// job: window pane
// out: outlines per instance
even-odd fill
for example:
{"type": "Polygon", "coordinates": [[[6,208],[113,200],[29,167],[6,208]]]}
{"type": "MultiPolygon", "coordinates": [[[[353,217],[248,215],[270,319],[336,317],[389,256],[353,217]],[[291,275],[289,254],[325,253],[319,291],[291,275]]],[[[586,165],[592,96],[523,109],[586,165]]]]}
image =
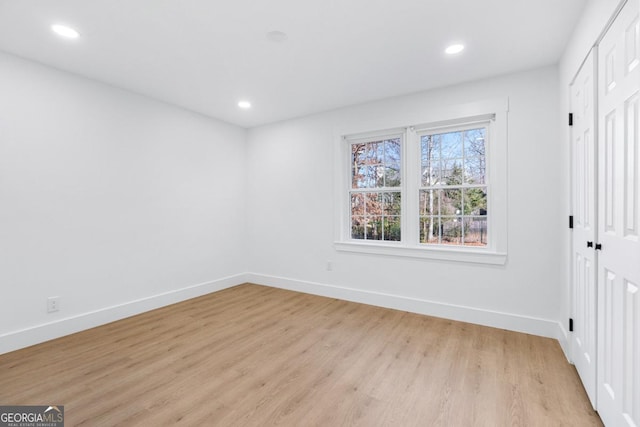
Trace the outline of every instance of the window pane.
{"type": "Polygon", "coordinates": [[[435,186],[439,184],[441,180],[441,175],[440,164],[439,162],[434,165],[430,166],[422,166],[421,173],[421,186],[435,186]]]}
{"type": "Polygon", "coordinates": [[[365,172],[364,187],[367,188],[374,188],[377,186],[378,180],[378,169],[377,165],[373,165],[371,166],[366,166],[365,168],[365,172]]]}
{"type": "Polygon", "coordinates": [[[434,156],[434,151],[439,151],[439,147],[436,147],[436,143],[434,137],[431,135],[424,135],[420,137],[421,151],[421,161],[422,165],[427,164],[434,156]]]}
{"type": "Polygon", "coordinates": [[[385,157],[385,163],[387,164],[396,163],[400,164],[401,154],[401,149],[400,138],[395,138],[397,139],[393,139],[385,141],[385,147],[384,151],[385,157]]]}
{"type": "Polygon", "coordinates": [[[440,135],[441,139],[441,156],[443,159],[462,158],[463,156],[463,132],[456,131],[458,132],[453,132],[445,133],[440,135]]]}
{"type": "Polygon", "coordinates": [[[352,168],[352,188],[371,188],[375,186],[375,176],[374,169],[370,166],[365,166],[363,165],[352,168]]]}
{"type": "Polygon", "coordinates": [[[459,218],[443,217],[441,220],[441,235],[442,233],[441,242],[443,244],[458,245],[462,244],[462,234],[461,221],[459,218]]]}
{"type": "Polygon", "coordinates": [[[398,192],[388,193],[382,193],[382,199],[383,203],[384,215],[397,216],[401,214],[401,194],[402,193],[398,192]]]}
{"type": "Polygon", "coordinates": [[[364,197],[362,193],[351,194],[351,216],[364,216],[364,207],[365,205],[364,201],[364,197]]]}
{"type": "Polygon", "coordinates": [[[381,142],[370,142],[366,144],[366,161],[370,164],[378,164],[383,163],[384,155],[384,144],[381,142]]]}
{"type": "Polygon", "coordinates": [[[462,194],[463,194],[461,189],[447,189],[442,191],[440,210],[440,215],[462,215],[462,194]]]}
{"type": "Polygon", "coordinates": [[[365,143],[361,144],[351,144],[351,156],[352,188],[371,188],[376,186],[376,172],[375,165],[377,164],[374,147],[373,149],[370,143],[365,143]]]}
{"type": "Polygon", "coordinates": [[[352,162],[351,173],[351,179],[352,183],[351,188],[358,188],[360,187],[359,182],[360,176],[363,172],[363,169],[352,162]]]}
{"type": "Polygon", "coordinates": [[[443,160],[442,164],[443,168],[441,172],[442,175],[441,180],[442,185],[461,185],[463,182],[463,178],[462,159],[450,159],[448,160],[443,160]]]}
{"type": "Polygon", "coordinates": [[[438,215],[440,210],[440,196],[443,190],[421,190],[419,193],[419,214],[422,216],[427,216],[438,215]]]}
{"type": "Polygon", "coordinates": [[[485,159],[478,157],[471,158],[466,158],[464,162],[465,163],[464,172],[465,183],[472,184],[485,184],[485,159]]]}
{"type": "Polygon", "coordinates": [[[465,168],[465,182],[472,184],[485,184],[485,179],[486,160],[485,155],[485,144],[486,130],[483,128],[466,130],[464,140],[465,168]]]}
{"type": "Polygon", "coordinates": [[[382,202],[380,193],[364,193],[365,198],[365,202],[366,215],[370,216],[375,215],[382,215],[382,202]]]}
{"type": "Polygon", "coordinates": [[[354,216],[351,220],[351,237],[354,239],[364,239],[365,219],[361,216],[354,216]]]}
{"type": "Polygon", "coordinates": [[[401,231],[400,216],[392,216],[390,217],[384,217],[384,240],[389,241],[401,241],[401,231]]]}
{"type": "Polygon", "coordinates": [[[366,240],[382,240],[383,235],[382,232],[382,217],[368,217],[366,223],[366,240]]]}
{"type": "Polygon", "coordinates": [[[440,171],[441,167],[440,156],[440,138],[436,135],[426,135],[421,137],[421,162],[422,184],[424,186],[429,186],[438,185],[441,175],[440,171]]]}
{"type": "Polygon", "coordinates": [[[375,165],[373,168],[375,172],[374,183],[375,181],[375,187],[379,188],[384,187],[385,183],[385,177],[386,171],[384,165],[379,164],[381,165],[375,165]]]}
{"type": "Polygon", "coordinates": [[[440,155],[440,149],[439,140],[433,135],[425,135],[421,137],[420,143],[421,145],[421,163],[423,166],[429,164],[429,162],[438,162],[440,155]]]}
{"type": "Polygon", "coordinates": [[[487,215],[487,200],[486,187],[481,188],[472,188],[464,190],[464,215],[487,215]]]}
{"type": "Polygon", "coordinates": [[[426,243],[435,244],[439,243],[439,234],[440,230],[439,223],[439,219],[436,217],[420,217],[420,243],[426,243]]]}
{"type": "Polygon", "coordinates": [[[401,184],[401,178],[400,163],[391,163],[386,167],[385,172],[385,179],[384,186],[389,187],[399,187],[401,184]]]}
{"type": "Polygon", "coordinates": [[[485,157],[485,132],[486,134],[484,127],[479,129],[467,130],[465,133],[464,143],[465,157],[485,157]]]}
{"type": "Polygon", "coordinates": [[[401,183],[401,143],[400,138],[393,139],[384,141],[384,154],[385,180],[384,186],[388,187],[398,187],[401,183]]]}
{"type": "Polygon", "coordinates": [[[351,147],[352,155],[351,160],[351,164],[356,166],[365,165],[366,144],[352,144],[351,147]]]}
{"type": "Polygon", "coordinates": [[[366,154],[367,148],[367,144],[351,144],[351,160],[352,182],[352,188],[367,188],[368,186],[366,182],[368,175],[369,177],[370,171],[367,167],[366,154]]]}
{"type": "Polygon", "coordinates": [[[472,217],[470,218],[465,218],[464,223],[464,241],[465,246],[487,246],[487,221],[486,217],[472,217]]]}

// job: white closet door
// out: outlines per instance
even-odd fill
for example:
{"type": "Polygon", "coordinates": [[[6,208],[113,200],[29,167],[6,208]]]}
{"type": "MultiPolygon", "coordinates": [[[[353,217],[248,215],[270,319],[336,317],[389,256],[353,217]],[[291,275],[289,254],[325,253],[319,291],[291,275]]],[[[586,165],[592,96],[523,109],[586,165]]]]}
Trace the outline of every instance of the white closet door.
{"type": "Polygon", "coordinates": [[[639,99],[640,79],[640,40],[639,1],[629,0],[607,32],[599,45],[598,59],[599,173],[599,199],[598,242],[602,245],[598,260],[598,393],[597,408],[606,426],[640,426],[640,240],[639,193],[640,189],[638,131],[640,119],[639,99]]]}
{"type": "Polygon", "coordinates": [[[578,73],[570,88],[573,123],[571,130],[572,156],[572,175],[573,191],[572,209],[574,220],[574,227],[572,235],[573,318],[572,350],[573,360],[593,407],[596,408],[596,306],[596,286],[595,253],[594,249],[596,220],[595,180],[596,166],[595,105],[594,56],[592,51],[578,73]]]}

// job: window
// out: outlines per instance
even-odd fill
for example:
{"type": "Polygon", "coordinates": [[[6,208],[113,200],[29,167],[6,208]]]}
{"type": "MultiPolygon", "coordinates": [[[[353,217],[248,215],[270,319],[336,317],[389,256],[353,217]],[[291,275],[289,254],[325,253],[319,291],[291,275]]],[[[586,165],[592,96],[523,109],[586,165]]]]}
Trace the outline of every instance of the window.
{"type": "Polygon", "coordinates": [[[339,164],[345,165],[336,186],[340,199],[336,204],[339,210],[336,249],[345,251],[498,264],[506,263],[506,109],[495,108],[496,103],[490,103],[494,112],[465,116],[455,119],[444,119],[420,125],[413,125],[377,132],[343,133],[339,138],[339,164]]]}
{"type": "Polygon", "coordinates": [[[350,191],[351,213],[351,238],[367,240],[401,241],[401,144],[402,136],[397,136],[385,139],[357,141],[351,142],[351,187],[350,191]]]}
{"type": "Polygon", "coordinates": [[[419,135],[421,167],[420,172],[419,204],[420,226],[420,243],[433,244],[483,247],[487,245],[487,203],[486,154],[485,145],[488,135],[487,126],[473,127],[465,129],[450,129],[445,131],[427,132],[419,135]]]}

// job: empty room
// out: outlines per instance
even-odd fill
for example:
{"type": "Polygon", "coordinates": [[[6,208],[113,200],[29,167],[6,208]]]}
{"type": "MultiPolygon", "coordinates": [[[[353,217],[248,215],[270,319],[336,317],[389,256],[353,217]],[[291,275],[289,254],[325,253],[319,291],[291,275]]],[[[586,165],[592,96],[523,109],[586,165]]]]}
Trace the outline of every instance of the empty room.
{"type": "Polygon", "coordinates": [[[0,426],[153,426],[581,426],[640,427],[640,0],[473,0],[216,1],[0,0],[0,426]]]}

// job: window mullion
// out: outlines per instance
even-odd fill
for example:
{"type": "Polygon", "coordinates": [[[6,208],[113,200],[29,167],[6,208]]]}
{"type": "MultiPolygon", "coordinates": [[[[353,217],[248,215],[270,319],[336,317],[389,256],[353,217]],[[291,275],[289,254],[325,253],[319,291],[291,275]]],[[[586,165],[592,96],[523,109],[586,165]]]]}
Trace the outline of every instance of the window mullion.
{"type": "Polygon", "coordinates": [[[405,151],[404,162],[405,176],[404,180],[403,211],[402,217],[404,226],[403,231],[405,237],[403,241],[411,245],[417,244],[419,240],[419,221],[418,190],[420,171],[420,154],[417,134],[413,128],[408,128],[406,132],[405,151]]]}

